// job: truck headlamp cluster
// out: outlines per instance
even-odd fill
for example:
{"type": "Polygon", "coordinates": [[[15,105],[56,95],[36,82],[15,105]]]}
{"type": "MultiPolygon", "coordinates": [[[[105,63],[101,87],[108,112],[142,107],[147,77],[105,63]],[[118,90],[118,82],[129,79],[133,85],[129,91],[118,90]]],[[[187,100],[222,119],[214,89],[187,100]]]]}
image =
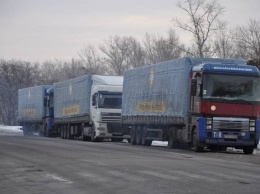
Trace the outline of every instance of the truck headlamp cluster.
{"type": "Polygon", "coordinates": [[[212,125],[213,123],[212,118],[206,118],[206,128],[207,130],[211,130],[212,129],[212,125]]]}
{"type": "Polygon", "coordinates": [[[255,131],[255,120],[250,120],[249,123],[249,131],[252,131],[250,132],[255,131]]]}

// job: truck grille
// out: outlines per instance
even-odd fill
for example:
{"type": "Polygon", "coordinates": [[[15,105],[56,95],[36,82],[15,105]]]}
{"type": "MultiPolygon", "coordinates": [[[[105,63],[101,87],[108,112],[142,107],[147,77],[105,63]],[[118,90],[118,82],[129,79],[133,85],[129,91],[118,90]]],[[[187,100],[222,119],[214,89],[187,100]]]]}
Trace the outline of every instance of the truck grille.
{"type": "Polygon", "coordinates": [[[107,123],[108,134],[109,133],[113,133],[111,134],[116,133],[122,134],[123,131],[120,123],[107,123]]]}
{"type": "Polygon", "coordinates": [[[102,122],[120,122],[121,120],[121,113],[101,113],[101,116],[102,122]]]}
{"type": "Polygon", "coordinates": [[[230,118],[214,117],[213,120],[213,129],[218,130],[228,130],[235,131],[248,130],[249,128],[249,119],[241,118],[230,118]]]}

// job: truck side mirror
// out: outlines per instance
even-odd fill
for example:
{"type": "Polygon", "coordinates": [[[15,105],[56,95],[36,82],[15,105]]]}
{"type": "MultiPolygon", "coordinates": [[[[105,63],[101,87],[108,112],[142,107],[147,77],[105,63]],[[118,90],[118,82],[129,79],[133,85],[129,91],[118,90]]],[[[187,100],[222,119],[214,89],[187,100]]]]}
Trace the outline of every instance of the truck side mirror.
{"type": "Polygon", "coordinates": [[[48,100],[46,96],[44,98],[44,107],[47,107],[47,102],[48,100]]]}
{"type": "Polygon", "coordinates": [[[191,82],[191,96],[196,96],[197,90],[197,80],[196,79],[192,79],[191,82]]]}
{"type": "Polygon", "coordinates": [[[96,106],[97,104],[97,95],[99,94],[95,93],[92,97],[92,106],[96,106]]]}

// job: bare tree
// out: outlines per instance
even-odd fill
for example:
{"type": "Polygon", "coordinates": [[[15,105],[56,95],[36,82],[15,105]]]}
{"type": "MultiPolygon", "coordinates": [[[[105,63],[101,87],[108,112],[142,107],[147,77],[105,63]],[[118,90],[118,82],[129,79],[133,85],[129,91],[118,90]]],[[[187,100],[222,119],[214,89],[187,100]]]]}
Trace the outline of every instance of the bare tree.
{"type": "Polygon", "coordinates": [[[29,62],[25,62],[16,60],[5,61],[7,60],[0,60],[0,85],[1,89],[0,98],[0,122],[6,125],[15,125],[16,123],[18,103],[17,101],[18,97],[18,89],[32,86],[40,84],[38,81],[39,73],[39,64],[35,63],[34,65],[29,62]]]}
{"type": "Polygon", "coordinates": [[[104,45],[100,46],[100,50],[102,51],[105,56],[104,61],[107,65],[109,69],[108,70],[110,74],[119,75],[123,75],[126,70],[132,68],[130,67],[134,67],[139,66],[143,64],[143,53],[140,44],[138,44],[135,38],[131,37],[124,37],[114,36],[104,41],[104,45]]]}
{"type": "Polygon", "coordinates": [[[217,0],[214,0],[210,2],[206,2],[205,0],[185,0],[177,2],[177,6],[184,11],[187,17],[188,17],[186,21],[178,18],[177,17],[172,20],[174,25],[182,29],[191,33],[195,41],[196,49],[194,55],[201,57],[205,57],[205,56],[210,54],[210,49],[211,47],[208,41],[213,34],[214,31],[221,29],[226,26],[226,23],[219,20],[221,16],[224,12],[224,8],[219,4],[217,0]]]}
{"type": "Polygon", "coordinates": [[[153,64],[164,61],[173,59],[178,58],[183,54],[184,49],[184,45],[180,44],[179,42],[179,38],[176,34],[174,30],[169,30],[168,35],[167,37],[151,35],[152,34],[146,34],[143,42],[145,50],[147,63],[152,64],[153,64]]]}
{"type": "Polygon", "coordinates": [[[93,46],[89,45],[83,49],[79,54],[81,61],[82,62],[85,73],[90,74],[97,74],[102,75],[107,73],[107,69],[104,62],[102,60],[97,53],[93,46]]]}
{"type": "Polygon", "coordinates": [[[236,47],[233,40],[232,34],[228,29],[224,28],[225,29],[220,29],[220,30],[216,32],[215,37],[213,50],[214,54],[214,56],[222,58],[232,58],[237,57],[236,47]]]}
{"type": "Polygon", "coordinates": [[[250,19],[247,25],[238,27],[234,30],[234,39],[236,43],[236,45],[239,51],[239,55],[244,58],[251,61],[251,63],[259,67],[260,69],[260,26],[259,21],[254,19],[250,19]]]}

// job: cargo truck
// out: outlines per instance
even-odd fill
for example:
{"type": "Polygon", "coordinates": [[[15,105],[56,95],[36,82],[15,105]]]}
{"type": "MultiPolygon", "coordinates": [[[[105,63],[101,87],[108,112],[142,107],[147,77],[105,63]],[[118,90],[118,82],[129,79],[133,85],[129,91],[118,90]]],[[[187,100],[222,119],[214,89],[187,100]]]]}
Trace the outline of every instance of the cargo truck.
{"type": "Polygon", "coordinates": [[[122,89],[123,77],[119,76],[87,75],[57,83],[54,83],[54,98],[48,98],[47,103],[54,108],[54,126],[53,126],[62,139],[71,139],[75,137],[81,137],[83,141],[89,140],[94,141],[98,141],[109,138],[113,141],[120,141],[125,138],[128,139],[123,134],[120,122],[121,122],[122,89]],[[52,99],[54,103],[51,103],[52,99]]]}
{"type": "Polygon", "coordinates": [[[35,133],[39,133],[39,135],[44,136],[50,136],[49,131],[46,126],[52,126],[53,116],[53,109],[47,108],[46,104],[44,103],[47,95],[47,90],[52,91],[52,85],[42,85],[40,86],[31,87],[20,89],[18,91],[18,121],[22,129],[25,136],[34,134],[35,133]],[[41,129],[40,131],[38,130],[41,129]]]}
{"type": "Polygon", "coordinates": [[[241,59],[191,58],[187,57],[129,70],[125,72],[123,85],[122,108],[122,123],[126,134],[130,135],[132,144],[145,145],[151,145],[153,140],[168,141],[168,146],[173,148],[182,145],[190,146],[196,152],[200,152],[207,148],[213,151],[224,150],[228,147],[233,147],[237,149],[243,149],[244,154],[252,154],[259,141],[260,127],[260,100],[259,85],[260,87],[259,71],[256,67],[248,65],[241,59]]]}
{"type": "Polygon", "coordinates": [[[59,136],[64,139],[71,139],[75,137],[81,137],[83,141],[89,140],[93,141],[97,141],[110,138],[113,141],[120,141],[124,139],[129,139],[129,136],[124,136],[121,126],[121,113],[123,77],[114,76],[86,75],[80,77],[53,84],[52,86],[38,86],[30,88],[26,88],[19,90],[19,95],[18,99],[19,105],[19,120],[26,135],[33,132],[37,132],[42,136],[59,136]],[[37,123],[36,123],[33,115],[37,114],[37,123]],[[31,105],[33,103],[37,105],[33,105],[34,110],[31,105]],[[30,95],[30,99],[26,97],[30,95]],[[27,133],[28,129],[31,131],[27,133]]]}

